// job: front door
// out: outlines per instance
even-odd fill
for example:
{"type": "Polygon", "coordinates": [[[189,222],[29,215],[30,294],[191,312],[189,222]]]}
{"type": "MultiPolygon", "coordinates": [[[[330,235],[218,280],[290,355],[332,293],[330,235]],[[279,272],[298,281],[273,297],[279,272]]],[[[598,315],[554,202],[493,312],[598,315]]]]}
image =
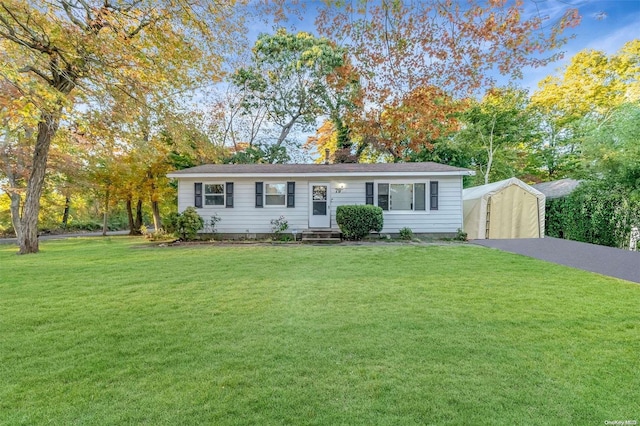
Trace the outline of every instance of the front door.
{"type": "Polygon", "coordinates": [[[310,202],[309,215],[309,229],[324,228],[330,228],[330,206],[329,199],[330,187],[329,183],[310,183],[310,197],[309,204],[310,202]]]}

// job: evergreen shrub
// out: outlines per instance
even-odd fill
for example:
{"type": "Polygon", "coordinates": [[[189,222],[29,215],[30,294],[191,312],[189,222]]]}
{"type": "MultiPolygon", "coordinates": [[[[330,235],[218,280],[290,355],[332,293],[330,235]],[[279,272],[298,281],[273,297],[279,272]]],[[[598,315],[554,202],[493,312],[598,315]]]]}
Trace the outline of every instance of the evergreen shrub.
{"type": "Polygon", "coordinates": [[[366,236],[371,232],[380,232],[383,227],[383,210],[379,207],[371,205],[345,205],[337,207],[336,214],[336,221],[339,226],[344,238],[351,240],[359,240],[366,236]]]}
{"type": "Polygon", "coordinates": [[[187,241],[195,239],[197,232],[204,228],[204,221],[200,215],[197,212],[194,207],[188,207],[183,213],[172,213],[165,218],[163,222],[166,231],[173,234],[182,239],[187,241]]]}
{"type": "Polygon", "coordinates": [[[583,183],[574,191],[566,197],[546,200],[546,235],[553,237],[566,239],[613,247],[625,248],[629,242],[631,227],[640,224],[640,201],[635,199],[622,187],[599,181],[583,183]]]}

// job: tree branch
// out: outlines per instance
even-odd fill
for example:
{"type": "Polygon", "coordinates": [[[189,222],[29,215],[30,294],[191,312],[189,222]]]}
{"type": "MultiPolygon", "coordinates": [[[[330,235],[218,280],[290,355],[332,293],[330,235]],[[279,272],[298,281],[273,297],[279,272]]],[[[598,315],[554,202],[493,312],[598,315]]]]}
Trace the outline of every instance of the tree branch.
{"type": "Polygon", "coordinates": [[[32,72],[41,78],[50,85],[53,85],[53,80],[50,78],[43,72],[31,66],[27,66],[17,71],[24,73],[32,72]]]}

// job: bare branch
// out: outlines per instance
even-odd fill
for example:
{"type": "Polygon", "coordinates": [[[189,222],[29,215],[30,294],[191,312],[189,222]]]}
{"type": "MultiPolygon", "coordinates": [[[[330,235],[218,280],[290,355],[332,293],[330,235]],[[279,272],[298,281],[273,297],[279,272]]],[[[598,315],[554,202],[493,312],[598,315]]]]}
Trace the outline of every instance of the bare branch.
{"type": "MultiPolygon", "coordinates": [[[[72,7],[68,1],[62,0],[61,1],[61,3],[69,19],[76,25],[81,28],[81,29],[86,31],[88,29],[87,25],[78,19],[73,13],[72,7]]],[[[85,6],[85,10],[87,10],[87,16],[89,16],[89,13],[85,6]]]]}

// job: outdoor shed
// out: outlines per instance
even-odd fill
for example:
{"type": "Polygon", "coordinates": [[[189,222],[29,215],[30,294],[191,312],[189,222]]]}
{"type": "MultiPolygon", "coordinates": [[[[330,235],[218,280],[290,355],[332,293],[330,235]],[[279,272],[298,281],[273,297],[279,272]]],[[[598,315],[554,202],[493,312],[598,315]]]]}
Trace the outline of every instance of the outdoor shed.
{"type": "Polygon", "coordinates": [[[463,189],[463,205],[464,229],[469,239],[500,239],[523,238],[540,238],[544,237],[545,221],[545,195],[517,178],[512,178],[485,185],[463,189]]]}

